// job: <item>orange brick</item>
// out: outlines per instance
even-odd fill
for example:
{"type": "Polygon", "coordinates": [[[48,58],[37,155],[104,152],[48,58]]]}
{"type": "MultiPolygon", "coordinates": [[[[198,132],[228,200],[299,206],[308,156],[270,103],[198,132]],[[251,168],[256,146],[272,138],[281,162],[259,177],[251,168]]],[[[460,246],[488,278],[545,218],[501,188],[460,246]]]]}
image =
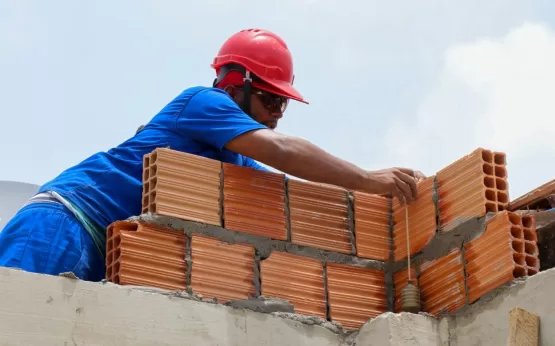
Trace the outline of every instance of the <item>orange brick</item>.
{"type": "Polygon", "coordinates": [[[347,190],[338,187],[297,180],[288,180],[288,189],[290,217],[291,241],[296,244],[314,247],[327,250],[349,254],[352,253],[351,234],[349,227],[348,196],[347,190]]]}
{"type": "Polygon", "coordinates": [[[421,289],[421,297],[424,311],[437,316],[443,312],[453,312],[457,310],[466,303],[466,293],[465,289],[463,261],[460,248],[455,248],[446,255],[437,259],[423,262],[420,266],[419,284],[421,289]]]}
{"type": "Polygon", "coordinates": [[[297,313],[301,314],[318,316],[325,319],[326,317],[326,306],[324,286],[323,267],[323,263],[314,259],[308,258],[287,253],[273,251],[267,259],[263,260],[260,265],[261,271],[261,292],[264,297],[274,297],[288,300],[295,308],[297,313]]]}
{"type": "Polygon", "coordinates": [[[193,233],[191,241],[192,262],[191,281],[191,285],[194,292],[200,294],[206,298],[217,298],[218,301],[224,303],[232,300],[247,299],[255,295],[254,279],[255,251],[253,245],[241,244],[229,244],[214,238],[207,237],[193,233]]]}
{"type": "MultiPolygon", "coordinates": [[[[418,184],[418,198],[408,205],[409,222],[410,252],[411,256],[421,251],[431,240],[435,234],[437,229],[436,220],[436,207],[433,200],[434,184],[434,175],[418,184]]],[[[407,258],[406,227],[406,217],[405,206],[400,204],[398,198],[393,198],[393,211],[394,225],[393,236],[394,260],[399,261],[407,258]]]]}
{"type": "Polygon", "coordinates": [[[224,227],[231,230],[258,235],[280,240],[287,240],[287,235],[285,197],[285,175],[257,170],[250,168],[223,163],[224,181],[223,193],[224,197],[224,227]]]}
{"type": "Polygon", "coordinates": [[[112,243],[110,251],[107,255],[107,279],[117,284],[126,285],[146,286],[172,290],[185,290],[187,286],[186,277],[186,267],[185,256],[187,240],[184,233],[179,231],[146,223],[133,223],[121,221],[109,225],[108,241],[112,243]]]}
{"type": "MultiPolygon", "coordinates": [[[[536,242],[526,240],[524,234],[523,217],[515,213],[503,211],[492,218],[488,221],[485,232],[477,238],[465,244],[465,257],[467,277],[468,295],[469,303],[473,303],[485,294],[517,278],[528,275],[528,268],[531,267],[531,275],[535,274],[539,269],[538,251],[536,242]]],[[[525,220],[527,224],[528,216],[525,220]]]]}
{"type": "Polygon", "coordinates": [[[458,223],[467,219],[485,216],[489,212],[501,211],[507,208],[509,199],[508,195],[507,176],[504,154],[479,148],[469,154],[461,158],[437,173],[439,203],[440,227],[442,231],[448,231],[454,228],[458,223]]]}
{"type": "Polygon", "coordinates": [[[328,263],[326,268],[327,274],[328,298],[330,309],[330,315],[333,320],[342,324],[345,329],[358,329],[370,319],[375,317],[387,311],[387,297],[385,283],[385,276],[384,272],[376,269],[363,268],[332,263],[328,263]]]}
{"type": "Polygon", "coordinates": [[[353,191],[354,201],[354,227],[357,252],[357,256],[367,258],[384,261],[390,260],[392,246],[392,242],[390,230],[391,216],[391,199],[375,195],[368,194],[357,191],[353,191]]]}
{"type": "Polygon", "coordinates": [[[143,174],[143,179],[149,179],[143,182],[143,212],[148,212],[199,222],[221,226],[220,199],[220,185],[221,163],[218,161],[165,148],[158,148],[149,155],[144,157],[145,170],[143,174]]]}

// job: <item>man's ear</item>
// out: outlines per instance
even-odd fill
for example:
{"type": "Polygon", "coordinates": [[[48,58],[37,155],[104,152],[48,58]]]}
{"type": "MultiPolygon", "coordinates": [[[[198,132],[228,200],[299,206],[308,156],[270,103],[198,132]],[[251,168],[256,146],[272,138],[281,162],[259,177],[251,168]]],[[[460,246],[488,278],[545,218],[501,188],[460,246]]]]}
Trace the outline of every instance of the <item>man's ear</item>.
{"type": "Polygon", "coordinates": [[[235,102],[240,103],[242,100],[242,93],[237,91],[239,90],[232,85],[227,85],[223,90],[230,95],[230,96],[235,102]]]}

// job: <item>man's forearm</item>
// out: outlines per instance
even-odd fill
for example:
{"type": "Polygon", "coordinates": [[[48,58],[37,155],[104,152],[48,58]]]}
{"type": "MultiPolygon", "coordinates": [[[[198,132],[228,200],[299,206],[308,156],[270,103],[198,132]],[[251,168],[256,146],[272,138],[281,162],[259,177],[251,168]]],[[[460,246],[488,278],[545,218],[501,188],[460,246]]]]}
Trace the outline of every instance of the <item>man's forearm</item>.
{"type": "Polygon", "coordinates": [[[348,189],[359,190],[367,190],[369,181],[367,172],[357,166],[330,154],[308,141],[295,137],[285,137],[279,141],[277,152],[273,155],[265,157],[263,163],[267,164],[281,171],[299,178],[311,181],[341,186],[348,189]]]}

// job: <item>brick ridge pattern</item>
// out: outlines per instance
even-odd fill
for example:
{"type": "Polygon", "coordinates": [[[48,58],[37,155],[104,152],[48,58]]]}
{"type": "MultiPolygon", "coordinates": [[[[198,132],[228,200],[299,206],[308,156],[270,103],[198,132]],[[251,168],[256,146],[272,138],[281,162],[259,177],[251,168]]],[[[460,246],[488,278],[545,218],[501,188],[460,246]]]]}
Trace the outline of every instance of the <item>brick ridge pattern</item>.
{"type": "MultiPolygon", "coordinates": [[[[270,295],[291,301],[298,313],[320,316],[340,323],[347,329],[357,329],[369,319],[387,311],[400,311],[400,293],[406,282],[406,247],[401,207],[397,200],[317,183],[286,179],[283,174],[256,171],[160,147],[144,157],[142,215],[115,222],[108,227],[106,279],[115,283],[151,286],[169,289],[187,289],[204,292],[207,299],[222,301],[257,297],[269,289],[270,295]],[[232,229],[226,229],[227,218],[234,221],[232,229]],[[175,254],[171,259],[163,256],[164,251],[175,254]],[[283,287],[284,293],[280,297],[280,291],[270,287],[283,287]],[[175,251],[176,247],[183,246],[183,252],[175,251]]],[[[479,148],[419,184],[423,193],[409,208],[409,226],[412,219],[416,230],[409,227],[411,238],[418,240],[408,249],[415,262],[411,272],[421,292],[423,311],[436,315],[455,311],[516,278],[533,275],[540,270],[534,216],[522,217],[506,210],[509,202],[505,154],[479,148]],[[495,275],[496,266],[489,265],[493,258],[502,258],[503,271],[495,275]],[[464,237],[454,237],[458,232],[464,237]]]]}

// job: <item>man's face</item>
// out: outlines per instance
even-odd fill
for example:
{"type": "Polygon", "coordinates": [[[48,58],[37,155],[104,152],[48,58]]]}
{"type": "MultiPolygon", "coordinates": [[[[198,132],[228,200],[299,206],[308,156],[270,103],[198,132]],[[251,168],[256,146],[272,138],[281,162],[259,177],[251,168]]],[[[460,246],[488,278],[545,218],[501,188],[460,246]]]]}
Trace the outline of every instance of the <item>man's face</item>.
{"type": "MultiPolygon", "coordinates": [[[[287,104],[287,100],[285,98],[260,90],[253,88],[251,92],[251,102],[250,109],[252,118],[259,123],[264,125],[273,130],[277,127],[279,119],[281,119],[287,104]]],[[[242,104],[244,96],[244,90],[240,88],[234,87],[231,91],[231,95],[238,104],[242,104]]]]}

